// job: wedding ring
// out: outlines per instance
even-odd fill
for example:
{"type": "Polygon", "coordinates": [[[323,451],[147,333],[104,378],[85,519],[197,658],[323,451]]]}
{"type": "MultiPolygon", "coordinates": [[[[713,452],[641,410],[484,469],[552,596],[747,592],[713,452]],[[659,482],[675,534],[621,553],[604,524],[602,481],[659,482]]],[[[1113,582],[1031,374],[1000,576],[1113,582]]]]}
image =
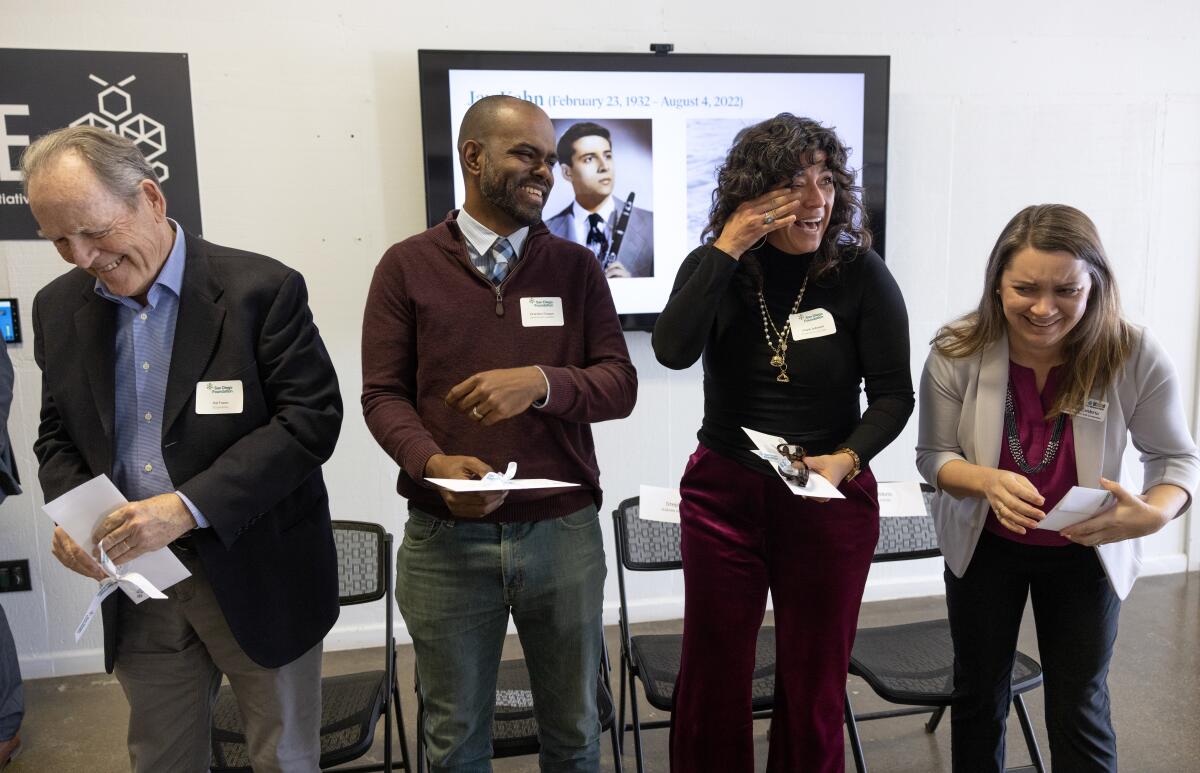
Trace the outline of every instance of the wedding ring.
{"type": "Polygon", "coordinates": [[[774,215],[769,212],[763,216],[763,225],[770,225],[774,223],[775,219],[774,215]]]}
{"type": "Polygon", "coordinates": [[[477,420],[482,420],[483,416],[478,410],[477,405],[471,409],[471,416],[477,420]]]}

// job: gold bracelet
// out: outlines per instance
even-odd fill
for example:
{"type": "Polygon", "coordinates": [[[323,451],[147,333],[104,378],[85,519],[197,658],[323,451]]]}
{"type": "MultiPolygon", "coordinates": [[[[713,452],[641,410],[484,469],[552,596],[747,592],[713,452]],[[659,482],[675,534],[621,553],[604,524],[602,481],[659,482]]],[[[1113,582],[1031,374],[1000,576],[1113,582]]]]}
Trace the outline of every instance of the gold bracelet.
{"type": "Polygon", "coordinates": [[[844,481],[851,481],[861,473],[861,461],[859,455],[852,449],[848,447],[843,447],[836,450],[834,453],[844,453],[851,457],[853,464],[851,471],[845,476],[844,481]]]}

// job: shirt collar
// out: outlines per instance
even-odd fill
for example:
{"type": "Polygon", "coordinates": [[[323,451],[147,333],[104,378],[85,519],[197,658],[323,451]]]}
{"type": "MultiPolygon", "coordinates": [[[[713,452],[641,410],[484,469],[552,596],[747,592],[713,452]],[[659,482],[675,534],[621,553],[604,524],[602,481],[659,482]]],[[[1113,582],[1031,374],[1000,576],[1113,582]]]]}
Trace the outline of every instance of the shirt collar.
{"type": "MultiPolygon", "coordinates": [[[[168,218],[174,229],[174,242],[165,262],[147,294],[147,306],[155,309],[163,291],[169,291],[178,298],[180,294],[184,267],[186,259],[186,252],[184,232],[177,222],[168,218]]],[[[93,289],[97,294],[108,300],[137,310],[142,307],[132,298],[114,294],[97,278],[93,289]]]]}
{"type": "MultiPolygon", "coordinates": [[[[464,207],[459,210],[456,222],[465,237],[475,250],[478,255],[486,255],[497,239],[502,237],[482,224],[470,215],[464,207]]],[[[529,226],[525,226],[505,237],[509,242],[515,255],[520,255],[522,246],[529,232],[529,226]]]]}
{"type": "MultiPolygon", "coordinates": [[[[616,206],[614,198],[610,194],[596,211],[602,218],[605,225],[610,222],[616,206]]],[[[585,209],[576,202],[572,201],[572,207],[573,215],[576,221],[581,225],[586,226],[589,217],[592,213],[585,209]]]]}

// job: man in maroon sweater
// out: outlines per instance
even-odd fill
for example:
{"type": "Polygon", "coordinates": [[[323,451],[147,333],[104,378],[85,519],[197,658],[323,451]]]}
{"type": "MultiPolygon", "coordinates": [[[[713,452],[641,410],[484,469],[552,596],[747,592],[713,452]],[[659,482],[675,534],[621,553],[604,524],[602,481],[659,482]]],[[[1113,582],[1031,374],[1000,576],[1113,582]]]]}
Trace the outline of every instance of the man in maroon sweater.
{"type": "Polygon", "coordinates": [[[596,673],[601,655],[601,618],[605,564],[598,515],[602,491],[589,423],[628,416],[636,399],[636,381],[605,278],[589,249],[550,235],[540,219],[553,179],[556,137],[547,115],[531,103],[500,95],[481,100],[468,109],[459,132],[458,145],[467,201],[441,224],[389,248],[376,268],[365,311],[362,353],[364,417],[375,439],[400,466],[397,490],[409,501],[409,516],[398,557],[397,600],[414,643],[425,713],[425,736],[432,772],[490,770],[492,718],[498,665],[510,612],[517,626],[530,672],[540,736],[543,771],[597,771],[600,733],[596,703],[596,673]],[[425,477],[474,479],[516,461],[519,476],[576,482],[579,487],[460,495],[426,484],[425,477]]]}

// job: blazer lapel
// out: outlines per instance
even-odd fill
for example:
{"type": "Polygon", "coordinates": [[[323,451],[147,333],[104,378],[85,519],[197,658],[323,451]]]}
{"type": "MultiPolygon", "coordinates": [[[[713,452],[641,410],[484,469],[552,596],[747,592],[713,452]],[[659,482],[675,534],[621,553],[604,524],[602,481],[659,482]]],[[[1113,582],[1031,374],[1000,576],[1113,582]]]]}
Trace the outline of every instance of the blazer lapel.
{"type": "Polygon", "coordinates": [[[115,361],[116,305],[96,295],[90,284],[84,292],[86,300],[83,306],[75,312],[74,321],[87,378],[105,436],[112,439],[115,405],[115,361]]]}
{"type": "Polygon", "coordinates": [[[220,336],[225,310],[218,302],[223,290],[209,272],[204,243],[186,234],[187,253],[165,398],[163,432],[164,437],[193,395],[196,385],[211,359],[220,336]]]}
{"type": "Polygon", "coordinates": [[[982,466],[998,468],[1003,431],[1004,402],[1009,380],[1009,363],[1007,339],[1003,338],[982,352],[976,404],[975,429],[977,463],[982,466]]]}

